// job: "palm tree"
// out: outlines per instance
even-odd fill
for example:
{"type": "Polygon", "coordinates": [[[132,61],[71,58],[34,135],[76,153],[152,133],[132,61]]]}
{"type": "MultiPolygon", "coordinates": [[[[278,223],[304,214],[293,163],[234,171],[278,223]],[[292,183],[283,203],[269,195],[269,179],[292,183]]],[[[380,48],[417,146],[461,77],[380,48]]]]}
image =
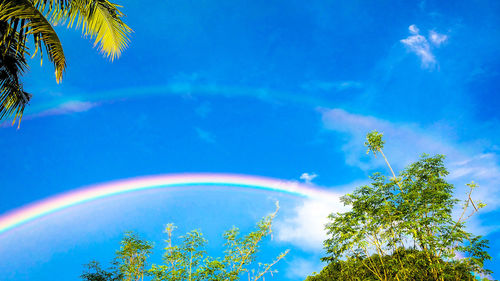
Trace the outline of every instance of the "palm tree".
{"type": "Polygon", "coordinates": [[[24,91],[19,78],[28,68],[26,56],[40,54],[41,62],[43,58],[44,48],[49,60],[54,64],[56,82],[61,82],[66,65],[66,61],[61,43],[52,25],[59,24],[66,24],[68,28],[75,27],[82,30],[83,34],[95,40],[94,46],[98,46],[99,51],[112,60],[119,56],[129,41],[128,37],[132,30],[122,21],[123,14],[119,10],[120,6],[114,4],[107,0],[0,0],[0,120],[14,115],[13,125],[18,119],[20,123],[25,108],[32,95],[24,91]],[[36,49],[32,54],[29,50],[29,39],[33,39],[32,46],[36,49]]]}

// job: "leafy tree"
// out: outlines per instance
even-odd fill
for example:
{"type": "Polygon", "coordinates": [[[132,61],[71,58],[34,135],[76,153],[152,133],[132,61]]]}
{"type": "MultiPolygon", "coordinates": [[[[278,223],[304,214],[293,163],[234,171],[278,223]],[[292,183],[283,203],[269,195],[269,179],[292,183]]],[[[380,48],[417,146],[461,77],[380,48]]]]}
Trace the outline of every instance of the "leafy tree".
{"type": "Polygon", "coordinates": [[[124,281],[134,281],[143,280],[145,274],[146,262],[153,247],[152,243],[140,239],[135,233],[127,232],[124,238],[121,242],[121,247],[116,253],[116,263],[119,271],[124,281]]]}
{"type": "MultiPolygon", "coordinates": [[[[338,260],[330,262],[320,273],[307,277],[306,281],[346,280],[380,280],[380,277],[386,275],[388,280],[405,280],[420,281],[435,280],[429,270],[431,265],[424,252],[414,249],[405,249],[399,248],[393,253],[389,255],[380,256],[376,253],[369,257],[361,255],[348,257],[344,260],[338,260]],[[401,271],[404,267],[404,272],[401,271]]],[[[475,280],[466,264],[455,261],[447,261],[440,259],[438,263],[442,264],[443,272],[445,276],[442,280],[475,280]]],[[[434,259],[434,264],[439,260],[434,259]]]]}
{"type": "Polygon", "coordinates": [[[167,236],[162,264],[154,264],[146,270],[147,259],[152,250],[152,244],[131,233],[127,233],[124,239],[115,259],[115,267],[108,270],[101,269],[98,263],[92,262],[87,266],[90,271],[83,274],[81,278],[87,281],[113,281],[118,280],[135,281],[142,280],[146,277],[154,281],[183,281],[188,280],[205,281],[214,281],[219,280],[234,281],[238,280],[245,275],[251,281],[264,280],[264,275],[276,273],[273,266],[287,255],[288,250],[280,254],[271,263],[259,263],[255,266],[251,267],[256,258],[260,244],[264,238],[271,234],[271,226],[279,208],[276,203],[276,211],[265,217],[257,223],[257,229],[247,235],[241,236],[239,229],[234,227],[224,233],[225,243],[224,257],[216,257],[208,256],[204,248],[207,242],[200,230],[193,230],[181,237],[182,243],[174,245],[173,233],[176,227],[172,224],[168,224],[164,230],[167,236]]]}
{"type": "Polygon", "coordinates": [[[14,122],[21,119],[25,107],[32,95],[24,91],[19,78],[27,68],[26,56],[40,54],[41,62],[43,58],[43,47],[49,60],[54,64],[56,81],[61,81],[66,65],[66,61],[61,43],[53,27],[57,24],[67,24],[67,27],[73,27],[80,28],[85,35],[95,39],[95,45],[112,60],[120,55],[122,50],[126,47],[131,30],[122,20],[123,15],[120,11],[119,6],[107,0],[0,0],[0,119],[14,115],[14,122]],[[29,38],[36,49],[32,54],[29,50],[29,38]]]}
{"type": "Polygon", "coordinates": [[[452,211],[458,201],[452,195],[454,186],[444,180],[448,172],[443,164],[444,156],[440,155],[433,156],[423,155],[420,160],[410,165],[397,176],[394,172],[383,152],[384,142],[380,133],[373,131],[367,135],[367,153],[381,154],[390,170],[393,177],[387,178],[379,173],[373,174],[371,185],[361,186],[351,194],[347,194],[340,199],[346,205],[352,206],[349,212],[332,214],[329,217],[330,221],[326,227],[329,237],[324,243],[327,255],[322,259],[330,264],[318,275],[312,276],[307,280],[463,280],[474,279],[474,274],[490,274],[490,270],[484,269],[484,261],[491,258],[486,251],[488,241],[465,230],[465,221],[486,205],[472,201],[471,193],[478,186],[474,183],[467,184],[470,190],[464,203],[462,213],[458,220],[453,220],[452,211]],[[458,258],[457,252],[465,253],[465,258],[458,258]],[[331,279],[320,279],[326,276],[336,276],[331,279]]]}
{"type": "Polygon", "coordinates": [[[101,268],[99,262],[95,261],[91,261],[90,263],[86,265],[87,270],[80,276],[82,280],[93,281],[118,281],[122,280],[122,275],[115,269],[117,268],[111,268],[106,270],[101,268]]]}

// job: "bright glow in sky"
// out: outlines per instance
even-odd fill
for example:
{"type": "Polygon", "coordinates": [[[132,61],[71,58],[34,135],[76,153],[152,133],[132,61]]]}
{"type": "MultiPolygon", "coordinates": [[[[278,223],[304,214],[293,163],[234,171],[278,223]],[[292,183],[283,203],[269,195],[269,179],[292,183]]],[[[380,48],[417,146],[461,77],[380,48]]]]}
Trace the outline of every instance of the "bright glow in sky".
{"type": "MultiPolygon", "coordinates": [[[[383,161],[365,154],[364,135],[374,129],[383,132],[386,140],[386,154],[397,171],[423,154],[445,154],[450,173],[448,180],[456,185],[456,196],[463,198],[466,183],[474,179],[480,186],[475,196],[489,206],[470,223],[470,231],[487,236],[493,261],[486,264],[499,279],[500,240],[498,215],[500,210],[500,99],[499,95],[500,67],[500,1],[488,0],[473,3],[450,1],[385,2],[375,1],[238,1],[118,1],[123,6],[127,24],[134,30],[130,45],[119,59],[112,63],[103,58],[79,32],[57,26],[69,67],[61,85],[56,85],[53,70],[47,62],[41,68],[37,57],[30,62],[31,68],[23,79],[25,90],[34,95],[19,131],[5,123],[0,127],[2,170],[0,174],[0,214],[40,200],[85,186],[144,176],[185,173],[210,173],[260,176],[301,183],[338,194],[344,194],[365,183],[372,171],[386,172],[383,161]]],[[[308,199],[267,191],[234,189],[221,185],[141,191],[97,200],[63,210],[0,234],[0,275],[4,281],[36,280],[49,281],[57,268],[61,280],[78,280],[83,264],[93,259],[109,262],[124,230],[136,230],[161,246],[163,224],[171,222],[179,225],[178,234],[201,227],[215,252],[221,240],[220,234],[234,224],[248,232],[259,218],[273,211],[274,201],[280,200],[281,209],[275,225],[275,235],[260,258],[265,261],[284,249],[291,249],[289,256],[279,265],[276,280],[304,280],[305,276],[321,269],[322,244],[325,234],[322,229],[327,214],[343,207],[333,201],[308,199]]]]}

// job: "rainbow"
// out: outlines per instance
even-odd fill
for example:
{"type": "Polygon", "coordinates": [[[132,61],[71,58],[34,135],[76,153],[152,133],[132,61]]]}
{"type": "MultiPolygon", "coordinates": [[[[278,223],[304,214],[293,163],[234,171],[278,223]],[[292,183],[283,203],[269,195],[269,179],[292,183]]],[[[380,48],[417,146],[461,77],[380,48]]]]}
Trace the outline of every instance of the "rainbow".
{"type": "Polygon", "coordinates": [[[172,174],[170,175],[163,175],[140,177],[92,185],[84,187],[45,199],[14,210],[0,216],[0,234],[28,222],[63,209],[86,202],[124,193],[149,189],[171,187],[211,185],[212,186],[225,186],[266,190],[290,194],[307,198],[314,198],[323,199],[334,195],[333,193],[306,185],[293,181],[287,181],[269,178],[245,175],[227,174],[172,174]]]}
{"type": "MultiPolygon", "coordinates": [[[[103,91],[83,92],[79,94],[65,95],[65,98],[59,98],[48,101],[44,103],[34,104],[27,109],[32,119],[33,117],[56,114],[58,110],[71,103],[86,102],[97,104],[110,101],[134,98],[171,96],[180,96],[190,94],[211,97],[219,96],[228,97],[246,97],[255,98],[263,101],[282,102],[311,105],[313,108],[318,106],[327,107],[335,107],[337,104],[306,91],[306,94],[281,91],[269,88],[257,88],[229,86],[214,84],[200,84],[188,82],[173,82],[171,83],[149,86],[121,88],[103,91]]],[[[68,113],[74,112],[69,108],[68,113]]]]}

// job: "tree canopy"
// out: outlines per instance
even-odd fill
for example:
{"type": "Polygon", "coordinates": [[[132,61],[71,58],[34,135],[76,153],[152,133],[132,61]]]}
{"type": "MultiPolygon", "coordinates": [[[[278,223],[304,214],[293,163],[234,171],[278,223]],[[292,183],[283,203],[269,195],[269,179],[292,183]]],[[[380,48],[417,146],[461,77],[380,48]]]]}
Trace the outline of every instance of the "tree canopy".
{"type": "Polygon", "coordinates": [[[272,222],[279,208],[277,203],[275,212],[265,217],[257,223],[256,230],[242,236],[238,228],[234,227],[224,233],[225,243],[225,249],[223,257],[213,257],[206,254],[205,247],[207,241],[199,230],[193,230],[180,237],[181,243],[175,245],[173,234],[176,227],[172,224],[168,224],[165,229],[166,237],[162,264],[152,264],[148,269],[148,258],[153,248],[153,244],[140,238],[135,233],[127,232],[121,243],[121,247],[116,253],[112,266],[108,269],[103,269],[98,262],[93,261],[86,265],[86,271],[80,276],[83,281],[137,281],[147,279],[154,281],[183,281],[188,280],[205,281],[214,281],[219,280],[236,281],[243,277],[251,281],[264,280],[265,275],[277,273],[272,267],[287,255],[288,250],[280,254],[272,261],[268,263],[258,263],[257,267],[253,265],[261,243],[265,237],[271,234],[272,222]]]}
{"type": "Polygon", "coordinates": [[[424,154],[421,159],[411,164],[396,176],[383,151],[384,142],[381,133],[374,131],[367,135],[367,153],[381,154],[393,176],[389,178],[377,172],[371,178],[372,184],[359,187],[352,193],[342,197],[341,201],[352,208],[349,212],[331,214],[326,229],[329,236],[324,245],[327,255],[322,259],[330,264],[319,274],[308,277],[307,281],[326,280],[471,280],[480,275],[486,275],[492,272],[484,268],[484,261],[492,259],[485,249],[488,248],[488,241],[465,230],[465,221],[486,205],[472,200],[471,192],[478,187],[474,182],[468,184],[469,193],[462,207],[462,214],[457,220],[453,218],[452,211],[459,200],[453,197],[454,186],[446,181],[447,170],[444,165],[444,155],[429,156],[424,154]]]}

